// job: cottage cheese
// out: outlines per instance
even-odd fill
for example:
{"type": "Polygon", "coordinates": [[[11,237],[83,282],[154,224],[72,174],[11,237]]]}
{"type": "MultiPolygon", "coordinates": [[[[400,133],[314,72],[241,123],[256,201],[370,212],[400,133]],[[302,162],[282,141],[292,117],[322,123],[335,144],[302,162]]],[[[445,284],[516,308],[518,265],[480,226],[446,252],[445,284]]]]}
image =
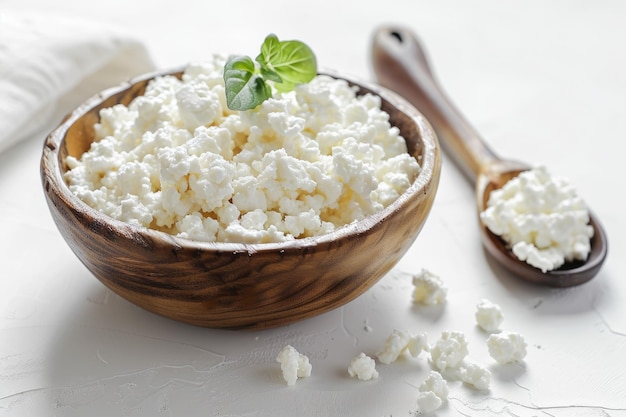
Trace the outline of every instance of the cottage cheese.
{"type": "Polygon", "coordinates": [[[312,367],[307,356],[299,353],[294,347],[287,345],[281,351],[278,355],[276,360],[281,364],[281,369],[283,377],[289,386],[294,386],[298,378],[308,377],[311,375],[312,367]]]}
{"type": "Polygon", "coordinates": [[[427,336],[423,333],[417,335],[413,335],[409,332],[404,330],[394,329],[388,337],[382,350],[378,353],[376,355],[379,361],[384,364],[389,364],[397,360],[398,358],[403,352],[408,351],[412,356],[416,357],[422,351],[428,350],[427,336]]]}
{"type": "Polygon", "coordinates": [[[491,372],[485,368],[477,364],[473,363],[464,363],[459,366],[458,373],[459,379],[464,382],[471,385],[480,390],[488,390],[490,386],[491,378],[491,372]]]}
{"type": "Polygon", "coordinates": [[[379,211],[398,198],[416,178],[421,167],[409,153],[398,129],[390,125],[388,114],[382,111],[380,98],[373,95],[356,96],[355,89],[342,80],[320,76],[288,93],[278,93],[255,109],[242,112],[229,110],[226,105],[222,74],[224,57],[215,57],[211,62],[188,66],[181,80],[171,76],[158,77],[149,84],[144,95],[136,98],[128,106],[118,105],[101,110],[101,122],[95,128],[98,140],[79,159],[68,156],[66,180],[71,190],[86,203],[113,218],[195,240],[253,243],[276,242],[324,234],[379,211]]]}
{"type": "Polygon", "coordinates": [[[468,343],[464,334],[458,331],[444,331],[441,336],[430,349],[431,359],[435,367],[441,371],[443,371],[449,368],[456,368],[469,353],[468,347],[468,343]]]}
{"type": "Polygon", "coordinates": [[[566,262],[577,260],[586,260],[590,251],[590,240],[593,235],[593,229],[589,222],[589,212],[584,202],[567,180],[563,178],[551,177],[545,167],[538,167],[522,173],[506,183],[502,188],[491,192],[486,209],[479,216],[490,231],[503,238],[512,249],[513,253],[521,260],[545,272],[559,268],[566,262]]]}
{"type": "Polygon", "coordinates": [[[417,411],[421,414],[430,413],[440,408],[448,396],[449,390],[446,382],[441,375],[441,374],[435,371],[431,371],[424,381],[418,386],[417,411]]]}
{"type": "Polygon", "coordinates": [[[514,362],[522,362],[528,352],[526,350],[527,344],[523,336],[518,333],[506,331],[500,333],[490,335],[487,340],[487,344],[490,356],[500,364],[504,364],[514,362]]]}
{"type": "Polygon", "coordinates": [[[493,332],[497,331],[504,318],[500,306],[486,299],[482,299],[476,306],[475,318],[478,326],[487,332],[493,332]]]}
{"type": "Polygon", "coordinates": [[[375,367],[375,360],[361,352],[360,354],[353,358],[350,365],[348,369],[349,375],[365,381],[378,378],[379,374],[375,367]]]}
{"type": "Polygon", "coordinates": [[[439,276],[425,269],[423,269],[418,273],[412,276],[412,282],[414,286],[413,299],[415,302],[427,305],[436,305],[445,303],[447,294],[447,287],[439,276]]]}

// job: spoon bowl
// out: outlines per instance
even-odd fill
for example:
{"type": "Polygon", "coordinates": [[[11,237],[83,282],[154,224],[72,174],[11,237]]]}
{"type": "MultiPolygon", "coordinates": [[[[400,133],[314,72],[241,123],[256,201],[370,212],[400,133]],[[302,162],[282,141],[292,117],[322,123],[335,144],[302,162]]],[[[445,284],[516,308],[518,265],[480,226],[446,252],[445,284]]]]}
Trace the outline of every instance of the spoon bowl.
{"type": "MultiPolygon", "coordinates": [[[[531,168],[528,164],[498,157],[486,144],[449,99],[437,81],[427,59],[424,49],[413,32],[405,27],[389,26],[378,29],[373,37],[372,56],[374,71],[380,84],[400,94],[417,107],[432,124],[444,149],[453,159],[465,174],[475,185],[477,212],[481,213],[485,208],[491,192],[501,187],[522,172],[531,168]]],[[[605,231],[594,214],[590,212],[590,223],[594,230],[594,235],[591,241],[591,253],[586,261],[566,262],[560,269],[544,272],[517,258],[512,252],[503,239],[493,233],[479,220],[482,242],[487,252],[507,270],[523,279],[542,285],[557,287],[567,287],[581,284],[590,280],[598,273],[607,255],[608,243],[605,231]]]]}
{"type": "MultiPolygon", "coordinates": [[[[590,223],[594,229],[594,234],[591,240],[591,251],[586,261],[575,261],[567,262],[558,269],[544,272],[523,261],[519,260],[513,253],[502,238],[491,232],[481,220],[479,223],[482,241],[485,249],[500,265],[513,274],[533,283],[555,287],[567,287],[579,285],[590,280],[599,272],[607,253],[607,238],[604,230],[593,213],[590,213],[590,223]]],[[[514,161],[501,161],[501,163],[492,165],[490,171],[478,175],[476,186],[477,208],[479,213],[486,209],[490,193],[495,190],[502,187],[506,183],[531,167],[514,161]]]]}

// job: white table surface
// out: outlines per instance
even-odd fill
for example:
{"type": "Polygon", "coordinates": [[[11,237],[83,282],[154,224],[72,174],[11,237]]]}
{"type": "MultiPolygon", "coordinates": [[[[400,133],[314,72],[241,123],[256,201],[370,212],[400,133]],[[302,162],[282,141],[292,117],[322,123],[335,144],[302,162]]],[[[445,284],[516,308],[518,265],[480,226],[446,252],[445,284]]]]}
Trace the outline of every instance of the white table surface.
{"type": "Polygon", "coordinates": [[[51,12],[92,18],[121,26],[145,43],[158,66],[169,69],[215,52],[255,54],[266,33],[304,40],[315,50],[320,65],[373,80],[368,51],[373,30],[383,23],[399,23],[413,28],[425,42],[436,73],[453,100],[499,154],[547,166],[553,174],[568,176],[604,224],[609,236],[609,258],[598,276],[589,283],[569,289],[543,288],[517,280],[487,258],[479,242],[472,187],[445,155],[437,199],[422,234],[396,268],[363,296],[337,310],[285,327],[262,331],[229,331],[198,328],[162,318],[137,308],[107,290],[80,263],[58,233],[46,207],[39,179],[39,160],[43,137],[33,137],[0,155],[0,416],[407,416],[415,406],[417,387],[432,367],[425,357],[405,358],[390,365],[378,365],[380,379],[365,382],[350,378],[346,372],[351,358],[361,352],[376,354],[393,328],[428,333],[431,343],[445,330],[464,331],[469,341],[470,359],[489,368],[493,375],[490,392],[480,392],[458,382],[451,382],[449,399],[435,415],[586,416],[626,416],[626,217],[624,213],[624,159],[626,134],[626,3],[618,0],[501,2],[497,0],[389,1],[340,2],[336,1],[170,1],[0,0],[0,9],[51,12]],[[473,316],[475,305],[483,297],[501,305],[506,318],[501,328],[522,333],[529,344],[525,363],[498,367],[488,354],[485,334],[476,328],[473,316]],[[448,302],[440,309],[412,305],[409,274],[426,268],[441,276],[449,287],[448,302]],[[289,388],[282,378],[275,354],[288,343],[310,357],[314,374],[289,388]]]}

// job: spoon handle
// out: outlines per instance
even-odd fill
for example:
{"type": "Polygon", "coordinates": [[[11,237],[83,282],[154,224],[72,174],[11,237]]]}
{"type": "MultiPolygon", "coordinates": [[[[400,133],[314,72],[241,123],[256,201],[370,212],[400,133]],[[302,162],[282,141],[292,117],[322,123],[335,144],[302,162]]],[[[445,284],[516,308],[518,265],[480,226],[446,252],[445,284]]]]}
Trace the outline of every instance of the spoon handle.
{"type": "Polygon", "coordinates": [[[378,29],[373,39],[372,59],[374,71],[380,84],[402,95],[410,102],[431,122],[442,144],[468,178],[473,182],[495,162],[500,160],[484,142],[449,99],[435,78],[422,47],[417,38],[409,29],[393,26],[389,26],[378,29]]]}

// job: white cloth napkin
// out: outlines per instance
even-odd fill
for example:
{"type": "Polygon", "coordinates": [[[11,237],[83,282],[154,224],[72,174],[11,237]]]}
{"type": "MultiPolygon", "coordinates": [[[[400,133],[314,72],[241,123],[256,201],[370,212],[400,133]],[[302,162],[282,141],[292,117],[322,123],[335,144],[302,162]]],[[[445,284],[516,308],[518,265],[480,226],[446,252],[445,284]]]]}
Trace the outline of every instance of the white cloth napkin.
{"type": "Polygon", "coordinates": [[[0,153],[19,141],[40,133],[46,135],[44,129],[53,129],[62,117],[85,100],[103,89],[117,85],[134,76],[153,70],[154,66],[146,48],[137,40],[115,28],[96,22],[52,15],[0,11],[0,153]]]}

